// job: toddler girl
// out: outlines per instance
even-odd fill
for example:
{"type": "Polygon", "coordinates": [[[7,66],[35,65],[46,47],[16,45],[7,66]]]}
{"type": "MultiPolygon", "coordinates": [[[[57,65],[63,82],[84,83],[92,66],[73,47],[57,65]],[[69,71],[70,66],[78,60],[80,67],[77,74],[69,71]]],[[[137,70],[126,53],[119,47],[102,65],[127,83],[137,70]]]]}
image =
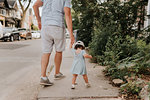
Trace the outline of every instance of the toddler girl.
{"type": "Polygon", "coordinates": [[[90,83],[89,85],[87,74],[85,62],[85,58],[92,58],[92,56],[87,54],[86,53],[84,49],[85,49],[84,43],[82,41],[78,41],[74,44],[74,48],[73,49],[71,45],[72,50],[74,57],[74,58],[72,66],[71,71],[73,75],[72,81],[72,85],[71,89],[75,89],[75,85],[76,79],[78,75],[82,75],[84,80],[85,80],[85,85],[86,87],[90,87],[90,83]]]}

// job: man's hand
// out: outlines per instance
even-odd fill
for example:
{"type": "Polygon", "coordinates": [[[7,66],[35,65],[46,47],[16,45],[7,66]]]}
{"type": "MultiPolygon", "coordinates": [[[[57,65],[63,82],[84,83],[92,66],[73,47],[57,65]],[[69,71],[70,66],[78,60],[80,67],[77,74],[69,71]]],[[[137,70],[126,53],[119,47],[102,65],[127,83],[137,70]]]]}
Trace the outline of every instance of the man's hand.
{"type": "Polygon", "coordinates": [[[72,46],[74,44],[75,40],[74,36],[70,36],[70,45],[72,46]]]}
{"type": "Polygon", "coordinates": [[[38,27],[41,31],[41,21],[38,21],[38,27]]]}

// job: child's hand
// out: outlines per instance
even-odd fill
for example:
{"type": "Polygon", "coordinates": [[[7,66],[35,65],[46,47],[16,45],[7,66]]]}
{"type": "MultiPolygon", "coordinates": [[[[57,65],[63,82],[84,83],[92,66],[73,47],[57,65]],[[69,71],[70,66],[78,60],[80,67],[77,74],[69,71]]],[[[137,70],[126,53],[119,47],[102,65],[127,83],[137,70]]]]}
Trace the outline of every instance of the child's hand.
{"type": "Polygon", "coordinates": [[[86,54],[82,55],[86,58],[90,58],[91,60],[92,56],[87,54],[86,54]]]}
{"type": "Polygon", "coordinates": [[[89,57],[91,60],[93,58],[90,54],[89,57]]]}

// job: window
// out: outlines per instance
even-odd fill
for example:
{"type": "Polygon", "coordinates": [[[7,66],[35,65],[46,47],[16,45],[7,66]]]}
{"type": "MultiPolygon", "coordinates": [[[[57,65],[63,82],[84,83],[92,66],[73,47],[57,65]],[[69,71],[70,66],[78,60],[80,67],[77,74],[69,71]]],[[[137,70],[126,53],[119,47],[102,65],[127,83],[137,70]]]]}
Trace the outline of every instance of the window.
{"type": "Polygon", "coordinates": [[[29,15],[33,14],[32,13],[32,9],[30,7],[29,11],[29,15]]]}
{"type": "Polygon", "coordinates": [[[6,15],[6,10],[4,9],[0,9],[0,14],[5,15],[6,15]]]}

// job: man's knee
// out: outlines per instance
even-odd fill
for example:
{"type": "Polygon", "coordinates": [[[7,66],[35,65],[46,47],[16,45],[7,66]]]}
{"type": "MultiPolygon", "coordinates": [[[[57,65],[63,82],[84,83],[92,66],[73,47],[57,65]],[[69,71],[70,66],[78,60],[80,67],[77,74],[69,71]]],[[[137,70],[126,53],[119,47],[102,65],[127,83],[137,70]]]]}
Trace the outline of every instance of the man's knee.
{"type": "Polygon", "coordinates": [[[44,53],[41,55],[46,56],[50,56],[51,53],[44,53]]]}
{"type": "Polygon", "coordinates": [[[62,55],[62,52],[56,51],[56,54],[62,55]]]}

